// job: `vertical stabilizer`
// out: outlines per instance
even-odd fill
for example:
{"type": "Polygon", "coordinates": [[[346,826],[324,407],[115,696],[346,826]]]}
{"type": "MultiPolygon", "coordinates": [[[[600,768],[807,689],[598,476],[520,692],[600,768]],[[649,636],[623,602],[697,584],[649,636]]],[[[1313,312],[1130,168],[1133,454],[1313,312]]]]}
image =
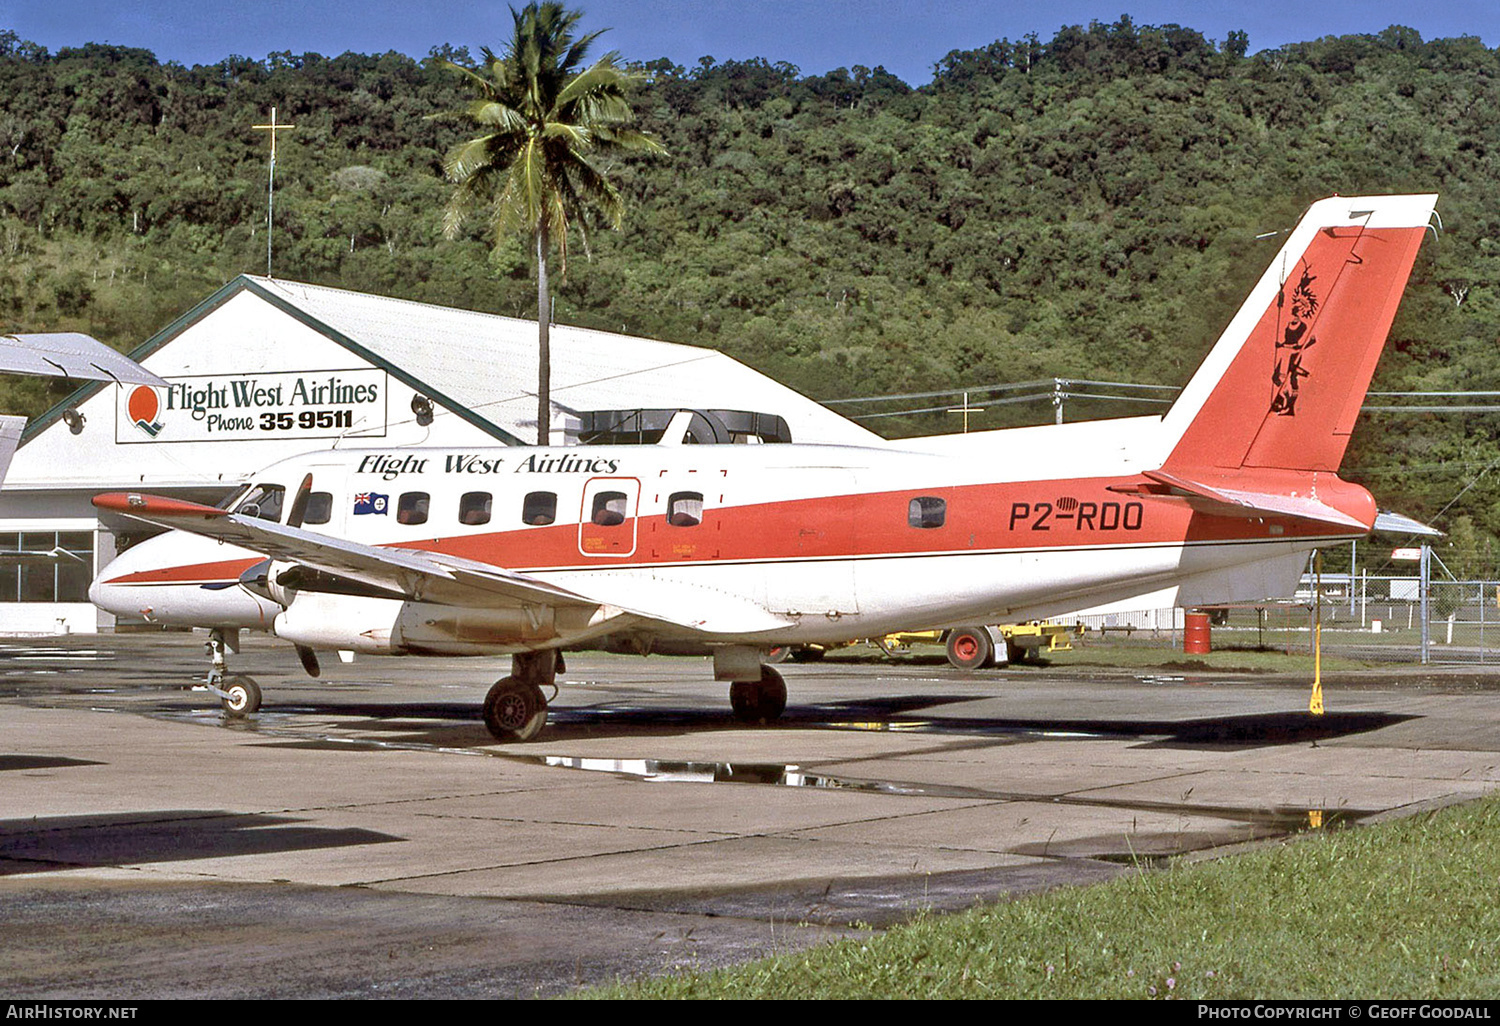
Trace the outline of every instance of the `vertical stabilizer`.
{"type": "Polygon", "coordinates": [[[1195,477],[1247,469],[1316,472],[1337,471],[1436,201],[1436,195],[1329,198],[1312,205],[1164,420],[1164,430],[1176,441],[1162,469],[1195,477]]]}

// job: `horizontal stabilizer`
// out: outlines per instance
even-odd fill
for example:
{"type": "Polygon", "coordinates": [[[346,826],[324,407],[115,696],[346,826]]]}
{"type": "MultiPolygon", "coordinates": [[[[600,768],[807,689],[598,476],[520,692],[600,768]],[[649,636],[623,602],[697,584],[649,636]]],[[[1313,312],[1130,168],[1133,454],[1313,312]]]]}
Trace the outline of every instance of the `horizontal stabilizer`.
{"type": "MultiPolygon", "coordinates": [[[[1254,481],[1246,475],[1239,475],[1232,487],[1193,480],[1166,470],[1147,472],[1145,476],[1169,487],[1172,494],[1189,498],[1195,509],[1209,514],[1235,516],[1255,515],[1293,518],[1331,524],[1364,532],[1369,531],[1372,524],[1319,498],[1317,475],[1299,476],[1294,486],[1272,491],[1245,488],[1254,481]]],[[[1337,487],[1338,496],[1366,494],[1328,474],[1323,488],[1337,487]]]]}
{"type": "Polygon", "coordinates": [[[1381,510],[1377,516],[1374,526],[1374,531],[1380,533],[1413,535],[1431,537],[1443,537],[1444,532],[1401,514],[1381,510]]]}

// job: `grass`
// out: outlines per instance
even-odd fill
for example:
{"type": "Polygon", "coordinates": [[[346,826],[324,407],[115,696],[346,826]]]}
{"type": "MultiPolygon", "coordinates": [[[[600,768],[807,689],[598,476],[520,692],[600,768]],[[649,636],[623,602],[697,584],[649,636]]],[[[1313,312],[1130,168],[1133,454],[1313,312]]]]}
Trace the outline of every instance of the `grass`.
{"type": "Polygon", "coordinates": [[[948,916],[930,915],[864,940],[847,941],[715,973],[692,972],[582,993],[591,998],[715,998],[1416,999],[1492,998],[1500,984],[1500,800],[1491,799],[1377,826],[1309,836],[1237,857],[1135,872],[1107,884],[1065,889],[948,916]]]}
{"type": "MultiPolygon", "coordinates": [[[[1012,668],[1013,672],[1090,666],[1129,669],[1187,670],[1291,674],[1304,673],[1310,685],[1314,668],[1312,655],[1305,652],[1288,653],[1282,648],[1259,648],[1246,645],[1216,648],[1207,654],[1186,655],[1182,652],[1180,641],[1174,646],[1165,638],[1156,643],[1110,641],[1106,643],[1087,638],[1072,649],[1042,654],[1039,665],[1025,664],[1012,668]]],[[[895,659],[948,666],[942,646],[919,644],[895,659]]],[[[872,647],[859,646],[832,651],[828,658],[835,661],[882,662],[888,658],[872,647]]],[[[1325,672],[1368,669],[1373,663],[1332,655],[1324,651],[1322,663],[1325,672]]]]}
{"type": "MultiPolygon", "coordinates": [[[[1133,669],[1142,668],[1241,672],[1304,673],[1310,684],[1314,669],[1314,656],[1300,652],[1287,653],[1280,649],[1263,649],[1252,647],[1216,648],[1205,654],[1184,654],[1180,648],[1156,647],[1128,644],[1092,645],[1047,654],[1044,658],[1054,668],[1086,665],[1133,669]]],[[[1326,671],[1367,669],[1372,664],[1324,652],[1321,667],[1326,671]]]]}

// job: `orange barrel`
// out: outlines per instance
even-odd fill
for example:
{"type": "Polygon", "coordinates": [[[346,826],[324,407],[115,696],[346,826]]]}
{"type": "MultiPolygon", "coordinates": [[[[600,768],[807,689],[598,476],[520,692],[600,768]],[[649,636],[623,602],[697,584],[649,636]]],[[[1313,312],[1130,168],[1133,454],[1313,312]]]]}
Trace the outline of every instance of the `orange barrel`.
{"type": "Polygon", "coordinates": [[[1211,633],[1210,618],[1207,613],[1189,612],[1185,616],[1183,651],[1188,654],[1205,654],[1211,651],[1211,633]]]}

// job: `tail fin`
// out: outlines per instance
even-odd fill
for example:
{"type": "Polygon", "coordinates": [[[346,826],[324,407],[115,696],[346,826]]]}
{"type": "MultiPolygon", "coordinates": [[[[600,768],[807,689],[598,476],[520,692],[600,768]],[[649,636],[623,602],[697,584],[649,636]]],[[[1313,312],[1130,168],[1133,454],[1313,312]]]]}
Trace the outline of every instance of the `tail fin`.
{"type": "Polygon", "coordinates": [[[1161,471],[1193,480],[1245,469],[1309,472],[1337,471],[1434,207],[1436,195],[1329,198],[1312,205],[1164,420],[1163,427],[1176,442],[1161,471]]]}

